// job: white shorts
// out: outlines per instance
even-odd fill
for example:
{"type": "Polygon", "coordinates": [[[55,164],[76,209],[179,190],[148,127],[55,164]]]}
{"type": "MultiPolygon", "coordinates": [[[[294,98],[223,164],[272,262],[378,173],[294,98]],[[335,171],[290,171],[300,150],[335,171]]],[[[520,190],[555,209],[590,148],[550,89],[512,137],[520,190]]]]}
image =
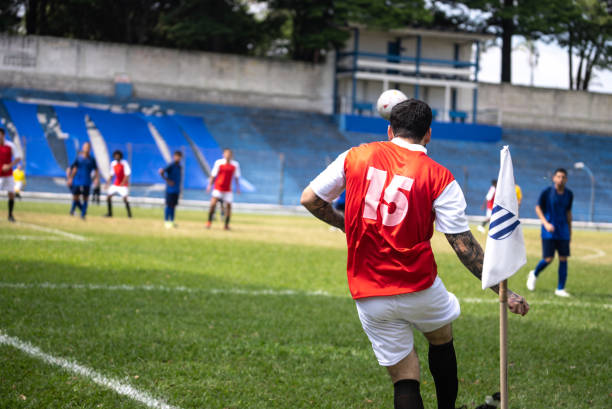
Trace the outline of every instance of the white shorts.
{"type": "Polygon", "coordinates": [[[460,306],[456,297],[451,293],[447,291],[441,279],[437,277],[431,287],[423,291],[392,296],[369,297],[356,300],[357,311],[363,328],[371,342],[373,350],[381,366],[393,366],[410,354],[413,349],[414,342],[412,327],[422,332],[432,332],[454,321],[460,314],[460,306]]]}
{"type": "Polygon", "coordinates": [[[0,191],[5,191],[8,193],[14,193],[15,189],[13,176],[11,175],[12,176],[0,177],[0,191]]]}
{"type": "Polygon", "coordinates": [[[109,196],[118,195],[123,198],[127,197],[129,192],[129,190],[127,186],[122,186],[112,185],[108,188],[107,195],[109,196]]]}
{"type": "Polygon", "coordinates": [[[14,188],[16,192],[21,192],[21,191],[23,187],[23,182],[19,181],[15,182],[14,183],[14,188]]]}
{"type": "Polygon", "coordinates": [[[229,191],[230,192],[223,192],[216,189],[213,189],[212,193],[212,197],[223,200],[226,203],[232,203],[233,201],[233,192],[229,191]]]}
{"type": "Polygon", "coordinates": [[[492,214],[492,209],[487,209],[486,212],[486,216],[489,220],[491,218],[492,214]]]}

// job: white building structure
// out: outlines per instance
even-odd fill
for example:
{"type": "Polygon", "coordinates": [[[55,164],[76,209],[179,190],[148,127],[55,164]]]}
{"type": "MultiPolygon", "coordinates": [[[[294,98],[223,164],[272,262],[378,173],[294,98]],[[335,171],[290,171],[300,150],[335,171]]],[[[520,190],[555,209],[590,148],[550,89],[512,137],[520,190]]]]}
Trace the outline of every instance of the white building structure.
{"type": "Polygon", "coordinates": [[[344,49],[338,51],[336,58],[335,109],[336,114],[355,114],[366,115],[374,113],[377,98],[382,91],[393,88],[403,91],[407,96],[422,99],[430,105],[434,112],[434,119],[445,121],[477,122],[477,110],[479,58],[481,43],[493,37],[489,35],[465,32],[435,30],[415,28],[404,28],[385,31],[378,31],[361,26],[352,26],[351,36],[344,49]]]}

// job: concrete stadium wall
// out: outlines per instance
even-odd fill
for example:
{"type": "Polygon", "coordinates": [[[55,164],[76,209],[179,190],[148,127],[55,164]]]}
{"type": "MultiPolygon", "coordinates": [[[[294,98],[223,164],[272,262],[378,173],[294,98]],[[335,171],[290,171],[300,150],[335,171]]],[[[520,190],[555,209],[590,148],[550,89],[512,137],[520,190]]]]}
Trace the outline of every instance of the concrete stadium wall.
{"type": "Polygon", "coordinates": [[[542,129],[566,132],[582,132],[612,135],[612,94],[606,94],[522,86],[480,83],[479,88],[478,110],[487,113],[479,115],[479,121],[510,127],[529,129],[542,129]]]}
{"type": "Polygon", "coordinates": [[[115,80],[118,75],[127,75],[134,85],[134,96],[139,98],[216,103],[312,111],[323,113],[332,113],[334,71],[332,57],[323,65],[318,65],[274,59],[244,57],[235,55],[175,50],[150,47],[135,46],[38,36],[17,37],[2,35],[0,39],[0,87],[30,88],[41,90],[99,94],[112,96],[115,92],[115,80]]]}

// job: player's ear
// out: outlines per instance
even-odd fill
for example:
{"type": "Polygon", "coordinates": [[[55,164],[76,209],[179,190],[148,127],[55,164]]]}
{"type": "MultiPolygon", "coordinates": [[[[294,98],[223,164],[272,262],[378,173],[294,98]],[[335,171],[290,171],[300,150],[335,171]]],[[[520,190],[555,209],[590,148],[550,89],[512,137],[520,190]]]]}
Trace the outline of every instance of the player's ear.
{"type": "Polygon", "coordinates": [[[393,139],[394,137],[393,131],[391,126],[389,123],[387,132],[388,138],[389,141],[393,139]]]}
{"type": "Polygon", "coordinates": [[[431,141],[431,137],[432,131],[431,126],[426,133],[423,139],[423,144],[426,145],[431,141]]]}

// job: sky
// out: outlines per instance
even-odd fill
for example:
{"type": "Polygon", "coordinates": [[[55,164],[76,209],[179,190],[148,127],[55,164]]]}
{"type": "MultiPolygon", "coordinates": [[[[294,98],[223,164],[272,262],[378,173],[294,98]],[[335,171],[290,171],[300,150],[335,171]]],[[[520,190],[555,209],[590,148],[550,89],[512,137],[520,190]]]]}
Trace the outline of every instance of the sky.
{"type": "MultiPolygon", "coordinates": [[[[534,86],[541,87],[568,89],[569,85],[569,67],[567,51],[554,44],[547,44],[538,40],[536,46],[540,54],[537,65],[534,70],[534,86]]],[[[512,57],[512,83],[518,85],[530,85],[531,68],[529,64],[529,52],[519,46],[523,39],[517,36],[513,40],[514,51],[512,57]]],[[[501,48],[493,45],[481,54],[481,70],[479,74],[479,81],[499,83],[501,72],[501,48]]],[[[612,93],[612,71],[594,70],[594,74],[589,87],[589,91],[607,93],[612,93]]],[[[578,65],[578,58],[574,58],[574,71],[578,65]]]]}

